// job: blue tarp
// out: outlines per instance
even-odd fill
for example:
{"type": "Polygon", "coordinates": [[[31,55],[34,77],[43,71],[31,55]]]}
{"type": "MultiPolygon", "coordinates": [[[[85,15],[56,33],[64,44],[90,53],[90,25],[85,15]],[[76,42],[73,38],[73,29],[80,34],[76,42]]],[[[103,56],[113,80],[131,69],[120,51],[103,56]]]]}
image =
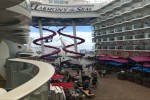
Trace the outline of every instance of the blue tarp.
{"type": "Polygon", "coordinates": [[[146,68],[141,66],[135,65],[136,66],[132,67],[133,70],[142,71],[142,72],[146,72],[150,73],[150,68],[146,68]]]}
{"type": "Polygon", "coordinates": [[[118,67],[122,67],[124,64],[116,62],[106,62],[106,64],[113,65],[118,67]]]}
{"type": "Polygon", "coordinates": [[[96,62],[105,62],[101,60],[100,60],[96,60],[96,62]]]}

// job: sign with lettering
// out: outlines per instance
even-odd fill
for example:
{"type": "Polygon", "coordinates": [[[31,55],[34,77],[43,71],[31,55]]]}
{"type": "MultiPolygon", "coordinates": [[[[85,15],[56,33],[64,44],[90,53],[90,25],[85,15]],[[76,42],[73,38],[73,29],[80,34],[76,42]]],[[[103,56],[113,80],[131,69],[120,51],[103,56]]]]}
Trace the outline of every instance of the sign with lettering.
{"type": "Polygon", "coordinates": [[[50,12],[85,12],[92,11],[94,6],[95,5],[86,5],[72,6],[58,6],[44,5],[40,5],[35,4],[31,5],[31,10],[47,11],[50,12]]]}

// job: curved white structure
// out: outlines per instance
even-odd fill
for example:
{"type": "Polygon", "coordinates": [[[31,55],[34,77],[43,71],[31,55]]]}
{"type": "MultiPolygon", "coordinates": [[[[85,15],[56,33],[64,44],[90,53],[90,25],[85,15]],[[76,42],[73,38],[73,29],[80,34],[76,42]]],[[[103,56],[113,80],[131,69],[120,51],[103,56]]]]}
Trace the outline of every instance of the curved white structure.
{"type": "MultiPolygon", "coordinates": [[[[6,72],[6,62],[8,58],[15,58],[16,56],[16,54],[19,50],[21,44],[28,43],[29,31],[29,24],[31,19],[30,4],[29,0],[1,0],[0,3],[0,14],[1,12],[0,21],[0,46],[1,50],[0,55],[0,68],[1,84],[4,84],[0,86],[1,87],[5,89],[6,87],[6,82],[9,80],[5,77],[7,76],[5,70],[6,72]]],[[[9,92],[7,96],[7,92],[1,89],[1,91],[0,96],[2,95],[6,95],[3,97],[1,97],[0,98],[2,100],[12,100],[13,98],[11,97],[7,98],[9,94],[9,92]]],[[[24,95],[18,95],[17,98],[18,98],[24,95]]],[[[21,93],[21,91],[17,92],[14,93],[21,93]]],[[[16,97],[15,98],[16,100],[16,97]]]]}
{"type": "Polygon", "coordinates": [[[1,54],[4,54],[1,56],[0,67],[1,71],[0,73],[3,78],[5,78],[6,77],[5,72],[5,68],[4,68],[6,60],[6,59],[10,58],[14,58],[15,57],[17,52],[19,51],[18,44],[21,44],[28,43],[29,31],[29,24],[31,19],[30,4],[29,0],[1,0],[0,3],[1,6],[0,9],[1,16],[0,17],[0,38],[1,54]],[[1,9],[2,6],[3,9],[1,9]]]}
{"type": "Polygon", "coordinates": [[[8,61],[19,62],[23,62],[35,65],[39,70],[36,76],[29,81],[22,85],[8,92],[4,93],[3,92],[0,96],[0,100],[17,100],[23,98],[36,90],[44,84],[51,78],[55,71],[53,66],[50,65],[50,64],[38,61],[31,60],[19,59],[11,59],[8,61]]]}

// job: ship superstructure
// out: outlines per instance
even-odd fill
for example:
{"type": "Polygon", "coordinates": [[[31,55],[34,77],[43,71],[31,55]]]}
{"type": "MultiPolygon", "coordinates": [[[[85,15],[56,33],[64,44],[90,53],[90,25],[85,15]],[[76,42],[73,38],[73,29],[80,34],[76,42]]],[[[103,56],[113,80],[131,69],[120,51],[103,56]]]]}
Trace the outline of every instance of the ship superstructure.
{"type": "Polygon", "coordinates": [[[102,55],[115,56],[124,57],[126,58],[132,56],[149,56],[150,44],[150,31],[149,33],[150,25],[149,17],[150,13],[150,1],[148,0],[115,0],[100,9],[99,10],[99,16],[97,19],[93,20],[93,25],[92,23],[94,33],[93,34],[93,41],[95,44],[95,50],[97,51],[97,55],[102,55]]]}

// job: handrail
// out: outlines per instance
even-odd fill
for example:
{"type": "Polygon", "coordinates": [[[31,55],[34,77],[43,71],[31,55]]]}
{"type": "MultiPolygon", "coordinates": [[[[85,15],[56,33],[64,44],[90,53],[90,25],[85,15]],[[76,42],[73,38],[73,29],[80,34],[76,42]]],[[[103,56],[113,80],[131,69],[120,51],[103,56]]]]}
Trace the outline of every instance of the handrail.
{"type": "Polygon", "coordinates": [[[55,71],[54,67],[51,65],[47,63],[42,62],[33,60],[28,60],[16,58],[17,59],[9,59],[9,61],[25,62],[28,63],[32,64],[38,67],[39,69],[39,71],[37,75],[29,81],[18,87],[14,89],[9,92],[5,93],[1,95],[0,96],[0,100],[17,100],[22,98],[33,92],[44,84],[51,78],[55,71]]]}
{"type": "MultiPolygon", "coordinates": [[[[106,11],[106,12],[101,13],[101,15],[103,15],[107,13],[112,12],[116,9],[118,8],[118,9],[125,5],[133,2],[132,0],[126,2],[120,3],[120,5],[115,6],[111,9],[106,11]]],[[[112,3],[116,3],[114,0],[112,3]]],[[[108,6],[109,6],[109,5],[108,4],[108,6]]]]}
{"type": "Polygon", "coordinates": [[[150,13],[149,15],[145,15],[144,17],[140,17],[135,19],[132,19],[128,21],[123,21],[125,22],[118,23],[104,27],[95,29],[96,30],[102,29],[106,29],[111,27],[118,26],[124,24],[135,22],[141,20],[145,19],[149,17],[150,17],[150,13]]]}
{"type": "Polygon", "coordinates": [[[99,37],[106,36],[107,37],[109,35],[114,35],[118,34],[127,33],[135,31],[139,31],[147,29],[150,29],[150,27],[145,27],[143,28],[138,28],[129,30],[123,31],[112,33],[100,35],[98,35],[99,37]]]}

